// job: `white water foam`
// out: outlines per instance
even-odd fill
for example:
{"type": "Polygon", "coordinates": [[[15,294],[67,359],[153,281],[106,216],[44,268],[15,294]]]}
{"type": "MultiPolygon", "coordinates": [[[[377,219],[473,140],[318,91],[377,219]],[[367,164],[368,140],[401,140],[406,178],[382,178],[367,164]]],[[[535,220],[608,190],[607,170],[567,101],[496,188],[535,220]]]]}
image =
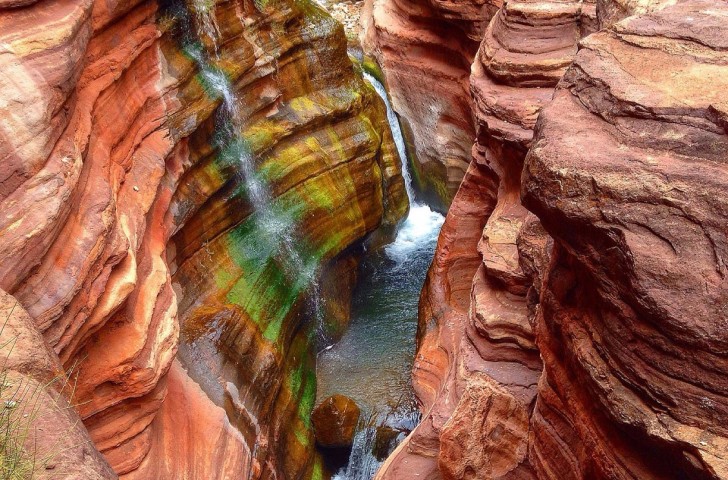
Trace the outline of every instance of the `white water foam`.
{"type": "MultiPolygon", "coordinates": [[[[393,243],[386,246],[384,250],[386,255],[395,264],[387,266],[387,270],[379,273],[386,278],[381,279],[387,300],[396,304],[396,292],[385,290],[393,285],[401,292],[406,285],[411,286],[413,291],[406,294],[408,299],[398,305],[410,311],[416,308],[418,292],[422,285],[417,280],[407,285],[400,283],[412,278],[412,274],[423,273],[431,259],[444,217],[426,205],[415,202],[411,176],[408,167],[405,145],[398,119],[391,106],[385,88],[372,76],[365,72],[364,76],[373,86],[385,103],[390,126],[402,164],[402,173],[410,203],[409,215],[401,226],[393,243]]],[[[383,463],[373,455],[377,427],[370,425],[359,429],[355,436],[348,464],[333,476],[333,480],[371,480],[383,463]]],[[[361,361],[362,365],[348,365],[355,362],[352,358],[352,352],[360,350],[367,341],[373,342],[365,356],[388,343],[377,336],[377,332],[372,330],[373,324],[368,322],[364,331],[355,343],[347,336],[353,336],[359,329],[353,324],[344,339],[332,347],[331,351],[324,352],[323,357],[334,361],[339,368],[346,363],[353,371],[367,366],[366,362],[361,361]],[[340,350],[344,352],[344,360],[336,358],[340,350]]],[[[412,429],[417,424],[418,414],[416,410],[404,411],[399,406],[396,411],[390,412],[401,426],[405,427],[405,431],[412,429]]],[[[395,306],[390,315],[394,322],[401,322],[406,313],[395,306]]],[[[388,419],[379,417],[376,425],[386,424],[388,419]]],[[[360,382],[366,377],[359,374],[360,382]]],[[[385,314],[389,311],[385,309],[381,313],[385,314]]]]}
{"type": "MultiPolygon", "coordinates": [[[[254,222],[271,241],[278,240],[280,244],[280,252],[286,257],[283,266],[289,281],[308,285],[313,296],[311,309],[318,315],[321,311],[319,295],[317,262],[305,262],[297,248],[296,227],[294,219],[284,213],[278,212],[274,207],[274,201],[268,183],[259,176],[253,156],[242,143],[234,151],[238,154],[239,170],[245,185],[248,197],[254,208],[254,222]]],[[[221,151],[235,146],[244,123],[239,104],[239,100],[227,75],[208,60],[202,46],[189,45],[187,51],[197,64],[199,71],[212,95],[222,99],[223,107],[227,115],[225,127],[229,133],[220,146],[221,151]]],[[[209,36],[213,44],[214,55],[218,57],[219,31],[214,14],[214,4],[209,4],[204,0],[195,0],[193,9],[198,27],[198,32],[209,36]]]]}
{"type": "Polygon", "coordinates": [[[425,248],[429,250],[432,242],[436,240],[444,220],[443,216],[437,212],[432,211],[429,206],[416,204],[411,207],[409,215],[400,229],[394,242],[386,246],[385,249],[387,256],[401,265],[413,254],[425,248]]]}
{"type": "Polygon", "coordinates": [[[385,103],[389,125],[402,163],[402,174],[410,204],[410,213],[398,232],[396,239],[393,243],[385,247],[385,253],[399,264],[403,263],[411,254],[420,249],[427,247],[433,239],[437,237],[444,220],[443,216],[426,205],[415,202],[411,176],[408,165],[406,148],[398,118],[391,105],[385,88],[375,77],[364,71],[364,77],[375,89],[385,103]]]}

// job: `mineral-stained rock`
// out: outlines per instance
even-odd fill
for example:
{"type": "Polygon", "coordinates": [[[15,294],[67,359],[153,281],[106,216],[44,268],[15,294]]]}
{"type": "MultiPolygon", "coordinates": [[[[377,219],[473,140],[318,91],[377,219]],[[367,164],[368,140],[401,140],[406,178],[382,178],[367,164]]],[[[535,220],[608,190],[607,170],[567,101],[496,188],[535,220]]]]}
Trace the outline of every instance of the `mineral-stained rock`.
{"type": "Polygon", "coordinates": [[[424,190],[429,201],[443,211],[450,204],[470,161],[470,149],[474,136],[468,82],[471,64],[486,25],[503,0],[467,1],[454,2],[437,0],[367,0],[362,15],[365,28],[362,35],[365,50],[376,57],[383,68],[395,111],[402,115],[409,144],[416,155],[415,168],[415,180],[424,190]]]}
{"type": "Polygon", "coordinates": [[[728,477],[728,376],[726,313],[727,304],[728,206],[725,194],[728,184],[728,104],[723,93],[728,87],[728,5],[723,2],[688,1],[649,14],[629,18],[585,40],[572,68],[568,71],[552,103],[544,110],[524,172],[524,199],[555,240],[554,258],[544,276],[541,310],[537,318],[537,339],[546,366],[532,425],[535,434],[530,456],[547,478],[719,478],[728,477]]]}
{"type": "Polygon", "coordinates": [[[129,478],[165,477],[238,478],[247,474],[293,478],[315,471],[310,420],[315,385],[310,302],[315,278],[336,257],[382,224],[394,225],[408,208],[399,162],[379,97],[352,69],[342,28],[309,1],[199,1],[12,0],[0,3],[0,286],[19,299],[62,362],[75,375],[78,410],[95,443],[117,472],[129,478]],[[203,435],[210,441],[197,443],[190,440],[203,435]]]}
{"type": "Polygon", "coordinates": [[[360,410],[355,401],[343,395],[334,395],[325,399],[315,407],[311,415],[316,441],[321,446],[327,448],[344,448],[352,445],[360,415],[360,410]]]}

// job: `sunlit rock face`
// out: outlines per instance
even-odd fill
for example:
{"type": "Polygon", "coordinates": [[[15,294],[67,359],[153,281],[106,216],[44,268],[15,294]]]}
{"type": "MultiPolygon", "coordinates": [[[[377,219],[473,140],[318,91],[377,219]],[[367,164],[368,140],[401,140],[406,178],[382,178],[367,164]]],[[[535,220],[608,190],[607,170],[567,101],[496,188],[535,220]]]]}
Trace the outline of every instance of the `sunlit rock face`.
{"type": "Polygon", "coordinates": [[[424,420],[384,465],[377,478],[516,479],[545,478],[722,478],[726,476],[726,349],[722,323],[728,292],[725,280],[726,208],[718,190],[725,188],[726,103],[715,93],[723,90],[728,67],[724,44],[726,5],[710,6],[708,2],[646,2],[508,1],[491,19],[473,64],[470,83],[477,136],[470,167],[448,214],[421,299],[418,349],[413,374],[424,420]]]}
{"type": "Polygon", "coordinates": [[[395,110],[402,116],[408,141],[414,154],[413,163],[415,179],[429,203],[444,211],[451,203],[470,161],[470,152],[475,132],[468,84],[471,65],[488,22],[502,4],[502,0],[448,2],[435,0],[367,0],[362,15],[364,27],[362,38],[365,51],[376,57],[383,70],[395,110]]]}
{"type": "Polygon", "coordinates": [[[65,367],[78,377],[74,401],[94,443],[118,474],[130,478],[290,478],[317,474],[309,416],[314,398],[313,344],[316,279],[343,252],[381,225],[394,225],[407,209],[399,162],[380,100],[355,71],[347,57],[343,30],[323,12],[306,1],[139,2],[135,1],[48,0],[36,2],[0,1],[0,212],[0,286],[19,299],[65,367]]]}
{"type": "Polygon", "coordinates": [[[598,17],[600,27],[604,28],[609,26],[628,16],[648,13],[656,11],[670,5],[676,4],[679,0],[596,0],[597,5],[598,17]]]}

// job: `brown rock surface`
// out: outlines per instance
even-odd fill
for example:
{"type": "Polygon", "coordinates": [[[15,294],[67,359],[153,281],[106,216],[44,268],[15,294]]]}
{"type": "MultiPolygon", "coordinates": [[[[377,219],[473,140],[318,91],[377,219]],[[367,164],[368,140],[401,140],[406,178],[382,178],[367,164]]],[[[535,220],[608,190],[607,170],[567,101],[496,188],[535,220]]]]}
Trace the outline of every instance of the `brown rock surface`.
{"type": "Polygon", "coordinates": [[[394,109],[402,116],[411,151],[415,152],[415,180],[431,203],[443,211],[449,206],[470,162],[470,149],[475,134],[468,91],[468,81],[471,64],[486,25],[503,0],[467,1],[454,2],[435,0],[367,0],[362,15],[364,26],[362,37],[365,51],[375,57],[383,68],[394,109]]]}
{"type": "Polygon", "coordinates": [[[545,109],[524,172],[524,199],[556,241],[553,260],[545,273],[541,311],[537,318],[538,344],[546,366],[533,421],[535,433],[530,455],[540,467],[562,478],[580,478],[585,474],[601,478],[725,478],[728,474],[728,394],[725,315],[728,298],[725,257],[728,251],[728,210],[724,193],[728,187],[728,104],[722,92],[728,87],[727,22],[728,4],[693,0],[668,7],[656,13],[629,18],[585,40],[575,62],[563,80],[552,104],[545,109]]]}
{"type": "Polygon", "coordinates": [[[539,267],[547,263],[549,240],[536,219],[520,204],[520,176],[540,108],[548,102],[554,87],[576,53],[576,44],[586,27],[595,23],[594,3],[509,1],[497,12],[488,26],[472,68],[471,87],[478,139],[472,150],[472,163],[449,212],[421,300],[420,321],[420,343],[414,369],[415,387],[426,414],[423,422],[381,472],[380,478],[400,478],[411,464],[425,463],[430,475],[437,475],[436,466],[445,478],[534,478],[526,456],[529,433],[528,420],[536,395],[541,365],[532,327],[538,295],[539,267]]]}
{"type": "Polygon", "coordinates": [[[0,415],[2,450],[2,467],[1,474],[3,478],[40,478],[117,479],[116,475],[103,457],[96,449],[73,406],[68,401],[68,397],[73,395],[74,385],[65,374],[57,356],[45,341],[35,326],[32,319],[14,297],[0,290],[0,360],[2,364],[0,375],[0,400],[3,410],[0,415]]]}
{"type": "Polygon", "coordinates": [[[352,446],[360,414],[360,410],[355,401],[343,395],[334,395],[325,399],[318,405],[314,409],[311,416],[317,443],[322,447],[331,448],[339,448],[352,446]]]}
{"type": "Polygon", "coordinates": [[[653,12],[670,5],[676,4],[679,0],[596,0],[599,25],[603,28],[610,26],[622,19],[632,15],[638,15],[653,12]]]}

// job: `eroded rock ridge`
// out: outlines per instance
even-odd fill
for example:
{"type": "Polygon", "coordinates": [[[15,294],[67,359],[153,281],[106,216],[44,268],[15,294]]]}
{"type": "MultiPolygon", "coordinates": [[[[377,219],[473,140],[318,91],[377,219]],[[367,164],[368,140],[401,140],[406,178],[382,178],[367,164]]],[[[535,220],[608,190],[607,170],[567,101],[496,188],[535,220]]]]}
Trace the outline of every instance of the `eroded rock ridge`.
{"type": "MultiPolygon", "coordinates": [[[[725,259],[728,248],[728,207],[723,193],[728,186],[728,105],[722,93],[728,76],[728,3],[701,1],[506,1],[491,15],[469,71],[470,105],[475,139],[470,164],[450,208],[421,299],[418,349],[413,374],[424,420],[381,469],[377,478],[577,479],[728,478],[728,432],[723,428],[728,414],[728,357],[725,322],[728,294],[725,259]]],[[[377,34],[387,79],[407,76],[422,50],[400,50],[396,62],[386,59],[393,38],[404,39],[408,35],[380,26],[377,34]]],[[[374,1],[373,23],[381,25],[377,11],[419,12],[420,2],[374,1]]],[[[430,17],[431,39],[454,19],[448,14],[430,17]]],[[[424,118],[411,117],[434,137],[437,112],[424,118]]],[[[421,84],[438,83],[441,70],[438,66],[421,84]]],[[[448,55],[454,67],[462,68],[460,60],[448,55]]]]}

